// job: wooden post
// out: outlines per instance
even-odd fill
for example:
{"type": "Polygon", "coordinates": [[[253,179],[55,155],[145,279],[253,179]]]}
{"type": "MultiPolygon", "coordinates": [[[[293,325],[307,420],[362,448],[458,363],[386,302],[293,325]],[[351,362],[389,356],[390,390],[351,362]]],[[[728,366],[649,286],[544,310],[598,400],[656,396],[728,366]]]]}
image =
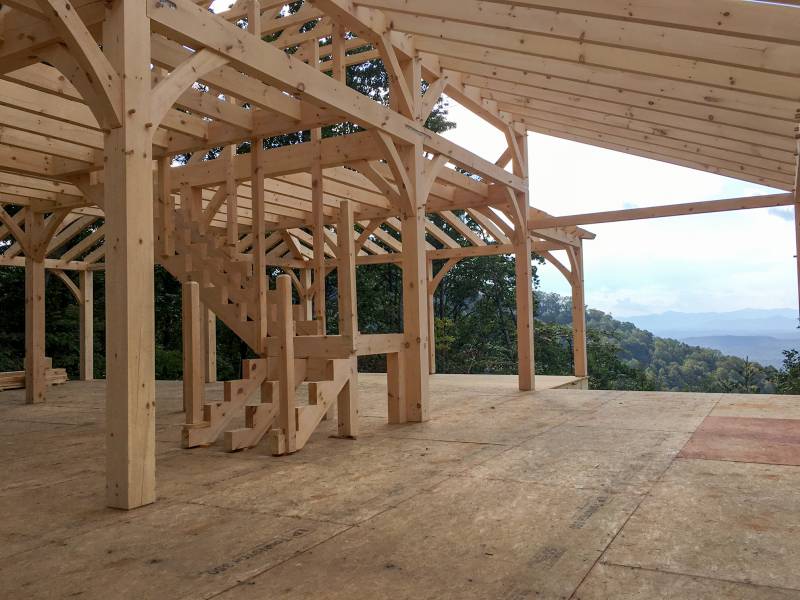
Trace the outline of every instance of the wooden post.
{"type": "Polygon", "coordinates": [[[313,269],[305,268],[301,270],[303,292],[301,295],[301,302],[304,309],[303,311],[305,320],[313,320],[314,316],[313,305],[313,269]]]}
{"type": "MultiPolygon", "coordinates": [[[[527,226],[527,218],[529,207],[528,191],[510,193],[516,203],[518,220],[515,224],[515,265],[516,287],[517,335],[519,389],[525,391],[535,390],[534,325],[531,254],[532,246],[527,226]]],[[[528,179],[528,151],[527,134],[516,131],[513,127],[509,127],[506,137],[511,151],[513,174],[528,179]]]]}
{"type": "Polygon", "coordinates": [[[429,362],[427,271],[425,228],[425,204],[428,196],[423,182],[422,165],[423,158],[421,147],[417,145],[404,149],[403,156],[413,190],[410,196],[415,200],[414,214],[402,215],[403,266],[403,314],[405,345],[404,373],[406,402],[406,417],[408,421],[423,422],[429,419],[429,362]]]}
{"type": "Polygon", "coordinates": [[[516,304],[517,316],[517,341],[519,368],[518,373],[520,390],[527,391],[535,389],[534,360],[533,300],[531,254],[531,243],[527,232],[523,232],[522,239],[517,241],[515,245],[516,304]]]}
{"type": "MultiPolygon", "coordinates": [[[[266,272],[266,248],[264,170],[262,159],[264,150],[262,138],[258,137],[251,140],[251,155],[250,159],[251,185],[252,228],[254,261],[253,266],[256,282],[256,296],[257,306],[256,323],[258,339],[258,348],[266,358],[269,312],[268,301],[268,284],[266,272]]],[[[239,233],[238,228],[238,185],[234,175],[233,161],[236,154],[236,145],[233,144],[228,154],[226,181],[229,195],[228,202],[228,242],[231,246],[232,255],[237,254],[239,233]]],[[[251,0],[247,6],[247,31],[254,36],[261,36],[261,0],[251,0]]],[[[260,396],[262,403],[274,402],[272,383],[264,381],[260,388],[260,396]]],[[[282,447],[286,441],[281,435],[276,438],[282,447]]],[[[293,363],[286,369],[291,369],[292,385],[294,384],[293,363]]],[[[288,375],[282,371],[281,376],[288,375]]]]}
{"type": "Polygon", "coordinates": [[[588,377],[587,342],[586,336],[585,301],[582,247],[571,249],[571,253],[574,257],[572,264],[571,286],[572,290],[572,321],[574,376],[579,377],[588,377]]]}
{"type": "MultiPolygon", "coordinates": [[[[389,357],[388,371],[390,420],[421,422],[429,420],[429,376],[430,372],[428,283],[425,231],[425,209],[431,184],[424,171],[425,160],[421,142],[396,148],[400,163],[396,165],[395,174],[406,173],[407,181],[400,191],[407,196],[408,206],[401,215],[402,232],[403,316],[405,347],[403,359],[389,357]],[[397,394],[405,395],[398,400],[405,403],[404,411],[391,404],[398,402],[397,394]]],[[[399,61],[392,48],[384,44],[381,49],[390,79],[390,106],[405,116],[419,122],[421,118],[421,62],[418,56],[399,61]]]]}
{"type": "Polygon", "coordinates": [[[89,270],[84,270],[79,273],[80,302],[79,313],[80,345],[80,362],[79,375],[81,380],[88,381],[93,380],[94,369],[93,364],[94,353],[93,302],[93,272],[89,270]]]}
{"type": "Polygon", "coordinates": [[[162,257],[172,257],[175,252],[175,206],[172,194],[170,177],[171,161],[171,157],[162,157],[158,162],[157,178],[158,196],[158,205],[160,213],[161,225],[161,234],[159,248],[162,257]]]}
{"type": "Polygon", "coordinates": [[[260,36],[262,28],[261,23],[261,4],[260,0],[249,0],[247,7],[247,18],[248,22],[247,27],[248,32],[254,35],[260,36]]]}
{"type": "Polygon", "coordinates": [[[264,152],[262,138],[253,138],[251,142],[251,151],[250,156],[251,168],[253,252],[254,256],[254,274],[256,278],[257,292],[257,309],[258,313],[256,321],[258,345],[260,353],[266,353],[268,322],[267,298],[266,251],[265,245],[266,239],[264,169],[262,159],[264,152]]]}
{"type": "Polygon", "coordinates": [[[313,234],[313,254],[314,276],[313,288],[314,302],[314,318],[320,322],[323,335],[326,331],[326,298],[325,279],[326,281],[324,218],[323,207],[323,177],[321,163],[321,140],[320,133],[316,130],[311,131],[314,154],[311,166],[311,179],[313,234]]]}
{"type": "MultiPolygon", "coordinates": [[[[26,403],[31,404],[45,401],[46,383],[45,342],[45,269],[43,259],[36,256],[32,256],[33,252],[28,251],[25,257],[25,388],[26,403]]],[[[43,228],[43,214],[30,211],[27,216],[26,233],[30,241],[43,228]]]]}
{"type": "Polygon", "coordinates": [[[107,370],[106,414],[107,418],[107,504],[112,507],[130,509],[155,501],[155,392],[154,369],[154,263],[153,192],[153,173],[150,113],[151,79],[150,29],[145,3],[113,0],[107,4],[107,17],[103,31],[103,50],[115,71],[120,74],[122,102],[122,126],[110,130],[105,136],[105,188],[107,292],[106,300],[107,370]]]}
{"type": "Polygon", "coordinates": [[[337,253],[339,304],[338,308],[339,316],[339,329],[340,335],[351,337],[354,342],[358,332],[355,273],[355,253],[353,233],[354,222],[352,204],[345,200],[340,203],[339,212],[339,219],[337,235],[338,248],[337,253]]]}
{"type": "Polygon", "coordinates": [[[429,343],[428,347],[429,353],[429,374],[436,374],[435,331],[434,298],[435,289],[431,289],[430,281],[431,283],[433,279],[433,260],[427,260],[427,280],[429,283],[427,287],[428,310],[428,329],[429,343]]]}
{"type": "MultiPolygon", "coordinates": [[[[358,319],[357,312],[354,222],[352,204],[347,200],[340,202],[339,213],[339,221],[337,230],[338,288],[339,331],[341,335],[349,337],[354,349],[358,334],[358,319]]],[[[354,353],[350,359],[350,377],[338,396],[337,407],[339,436],[353,438],[358,435],[358,420],[357,357],[354,353]]]]}
{"type": "Polygon", "coordinates": [[[236,144],[232,144],[223,148],[223,155],[225,162],[225,170],[226,180],[225,184],[227,193],[226,206],[226,243],[229,253],[232,257],[238,255],[239,230],[238,217],[239,219],[238,198],[238,192],[237,183],[235,178],[234,161],[236,154],[236,144]]]}
{"type": "Polygon", "coordinates": [[[203,404],[205,372],[204,365],[204,348],[202,315],[205,311],[201,308],[199,283],[194,281],[189,281],[182,284],[183,380],[183,401],[187,424],[200,424],[203,420],[203,404]]]}
{"type": "Polygon", "coordinates": [[[279,420],[282,443],[277,445],[278,452],[273,444],[273,454],[280,454],[296,452],[297,446],[297,426],[295,394],[294,332],[294,322],[292,308],[292,283],[289,275],[284,274],[277,277],[277,301],[276,336],[280,345],[279,358],[279,420]]]}
{"type": "Polygon", "coordinates": [[[217,319],[215,313],[209,309],[205,305],[201,305],[201,313],[203,324],[204,359],[204,374],[206,383],[215,383],[217,380],[217,319]]]}
{"type": "Polygon", "coordinates": [[[387,376],[388,398],[388,422],[391,424],[401,424],[407,422],[406,405],[405,381],[403,376],[405,371],[405,364],[404,366],[405,355],[404,351],[387,355],[387,376]]]}
{"type": "Polygon", "coordinates": [[[795,230],[796,243],[795,252],[797,274],[798,294],[798,309],[800,318],[800,112],[798,112],[796,117],[799,122],[795,129],[796,147],[796,171],[795,175],[794,196],[795,203],[794,204],[795,230]]]}
{"type": "Polygon", "coordinates": [[[796,244],[795,248],[796,270],[798,289],[798,318],[800,323],[800,195],[796,191],[795,194],[796,200],[794,206],[795,238],[796,244]]]}
{"type": "Polygon", "coordinates": [[[331,50],[332,78],[339,82],[346,83],[346,30],[344,26],[334,20],[332,25],[331,42],[331,50]]]}

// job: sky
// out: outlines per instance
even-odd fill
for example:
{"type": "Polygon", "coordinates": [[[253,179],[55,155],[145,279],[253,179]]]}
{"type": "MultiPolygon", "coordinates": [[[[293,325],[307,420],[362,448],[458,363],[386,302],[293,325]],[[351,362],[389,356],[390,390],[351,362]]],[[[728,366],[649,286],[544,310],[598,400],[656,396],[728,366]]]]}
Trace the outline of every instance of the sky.
{"type": "MultiPolygon", "coordinates": [[[[797,306],[797,292],[793,208],[782,207],[586,226],[598,237],[584,242],[585,283],[587,305],[621,318],[670,311],[693,312],[724,312],[747,308],[789,308],[797,306]]],[[[534,133],[528,135],[531,182],[531,204],[552,214],[563,215],[775,193],[774,189],[690,169],[534,133]]],[[[459,125],[444,136],[494,163],[506,147],[502,133],[450,100],[450,118],[459,125]]],[[[570,296],[570,288],[561,274],[549,264],[539,268],[541,290],[570,296]]]]}

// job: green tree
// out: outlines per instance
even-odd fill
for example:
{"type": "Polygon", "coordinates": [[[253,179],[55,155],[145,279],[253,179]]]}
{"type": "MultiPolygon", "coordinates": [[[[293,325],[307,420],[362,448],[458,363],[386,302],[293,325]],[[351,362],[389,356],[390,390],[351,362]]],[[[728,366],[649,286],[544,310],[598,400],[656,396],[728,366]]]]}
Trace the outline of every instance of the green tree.
{"type": "Polygon", "coordinates": [[[781,370],[776,375],[776,386],[779,393],[786,394],[800,394],[800,353],[795,349],[783,350],[784,357],[781,370]]]}

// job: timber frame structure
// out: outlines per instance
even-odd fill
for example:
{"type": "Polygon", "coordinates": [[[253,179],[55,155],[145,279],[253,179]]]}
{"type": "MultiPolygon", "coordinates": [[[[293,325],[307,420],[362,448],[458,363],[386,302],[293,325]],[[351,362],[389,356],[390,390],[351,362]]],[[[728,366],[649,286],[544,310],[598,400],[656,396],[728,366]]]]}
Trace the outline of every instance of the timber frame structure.
{"type": "Polygon", "coordinates": [[[460,260],[477,255],[512,254],[516,257],[519,388],[534,389],[532,251],[554,263],[572,285],[575,375],[587,376],[582,241],[593,237],[581,224],[797,204],[797,111],[800,106],[800,7],[739,0],[645,2],[557,0],[307,0],[296,14],[287,14],[282,0],[239,0],[215,14],[205,0],[8,0],[0,10],[0,235],[4,241],[0,265],[26,267],[26,401],[45,400],[44,285],[47,268],[68,286],[81,306],[81,378],[92,378],[92,273],[106,269],[107,369],[107,503],[113,507],[131,509],[155,501],[155,450],[153,264],[160,263],[184,284],[184,447],[208,445],[223,435],[228,451],[249,447],[266,437],[275,455],[298,451],[335,404],[340,436],[358,435],[357,355],[387,354],[389,419],[396,423],[429,419],[428,374],[435,371],[430,299],[444,276],[460,260]],[[771,186],[784,194],[560,218],[530,206],[527,135],[530,130],[771,186]],[[368,335],[359,333],[355,293],[356,265],[392,262],[402,267],[404,333],[368,335]],[[424,123],[443,93],[504,132],[508,149],[495,160],[483,159],[425,128],[424,123]],[[224,402],[205,402],[202,383],[215,377],[213,338],[216,317],[243,339],[258,358],[245,362],[242,380],[225,383],[224,402]],[[381,59],[391,82],[388,107],[347,87],[346,68],[381,59]],[[338,334],[329,336],[325,318],[325,275],[335,268],[338,274],[338,334]],[[264,139],[307,130],[310,142],[266,150],[264,139]],[[358,132],[322,139],[321,127],[354,123],[358,132]],[[308,382],[308,403],[295,403],[301,382],[308,382]],[[278,267],[285,273],[270,283],[266,269],[278,267]],[[243,414],[246,427],[233,429],[230,421],[243,414]],[[185,165],[174,162],[176,155],[191,155],[185,165]],[[569,266],[553,255],[565,250],[569,266]]]}

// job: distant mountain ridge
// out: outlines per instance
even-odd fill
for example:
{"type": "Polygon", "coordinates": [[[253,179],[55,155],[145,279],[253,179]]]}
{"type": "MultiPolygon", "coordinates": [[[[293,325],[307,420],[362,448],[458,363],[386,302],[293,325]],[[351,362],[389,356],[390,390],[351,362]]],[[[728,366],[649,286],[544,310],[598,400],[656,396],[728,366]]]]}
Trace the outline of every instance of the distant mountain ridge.
{"type": "MultiPolygon", "coordinates": [[[[749,362],[738,356],[727,354],[697,342],[690,344],[668,336],[659,336],[627,320],[618,319],[599,310],[587,308],[586,315],[590,384],[597,389],[622,389],[725,393],[775,393],[778,369],[764,365],[751,357],[749,362]]],[[[536,297],[537,364],[545,373],[560,373],[564,371],[564,363],[572,363],[563,355],[571,353],[571,299],[551,293],[540,293],[536,297]]],[[[708,313],[697,319],[686,318],[686,314],[677,314],[682,323],[709,319],[708,313]]],[[[779,340],[779,346],[793,347],[792,340],[779,340]]],[[[744,317],[754,316],[745,312],[744,317]]]]}
{"type": "Polygon", "coordinates": [[[745,309],[728,312],[714,312],[692,313],[669,311],[663,313],[619,318],[662,337],[671,337],[677,339],[693,337],[728,336],[767,336],[782,339],[793,339],[800,338],[800,330],[798,330],[798,310],[785,308],[787,309],[745,309]]]}
{"type": "Polygon", "coordinates": [[[792,348],[800,349],[800,338],[791,339],[766,336],[702,336],[683,338],[681,341],[690,345],[711,348],[726,354],[750,360],[761,364],[780,368],[783,361],[783,351],[792,348]]]}
{"type": "Polygon", "coordinates": [[[711,348],[724,353],[779,368],[783,359],[782,351],[789,348],[800,348],[800,331],[798,327],[798,312],[794,309],[744,309],[739,311],[692,313],[672,311],[664,313],[621,318],[660,337],[676,339],[691,345],[711,348]]]}

